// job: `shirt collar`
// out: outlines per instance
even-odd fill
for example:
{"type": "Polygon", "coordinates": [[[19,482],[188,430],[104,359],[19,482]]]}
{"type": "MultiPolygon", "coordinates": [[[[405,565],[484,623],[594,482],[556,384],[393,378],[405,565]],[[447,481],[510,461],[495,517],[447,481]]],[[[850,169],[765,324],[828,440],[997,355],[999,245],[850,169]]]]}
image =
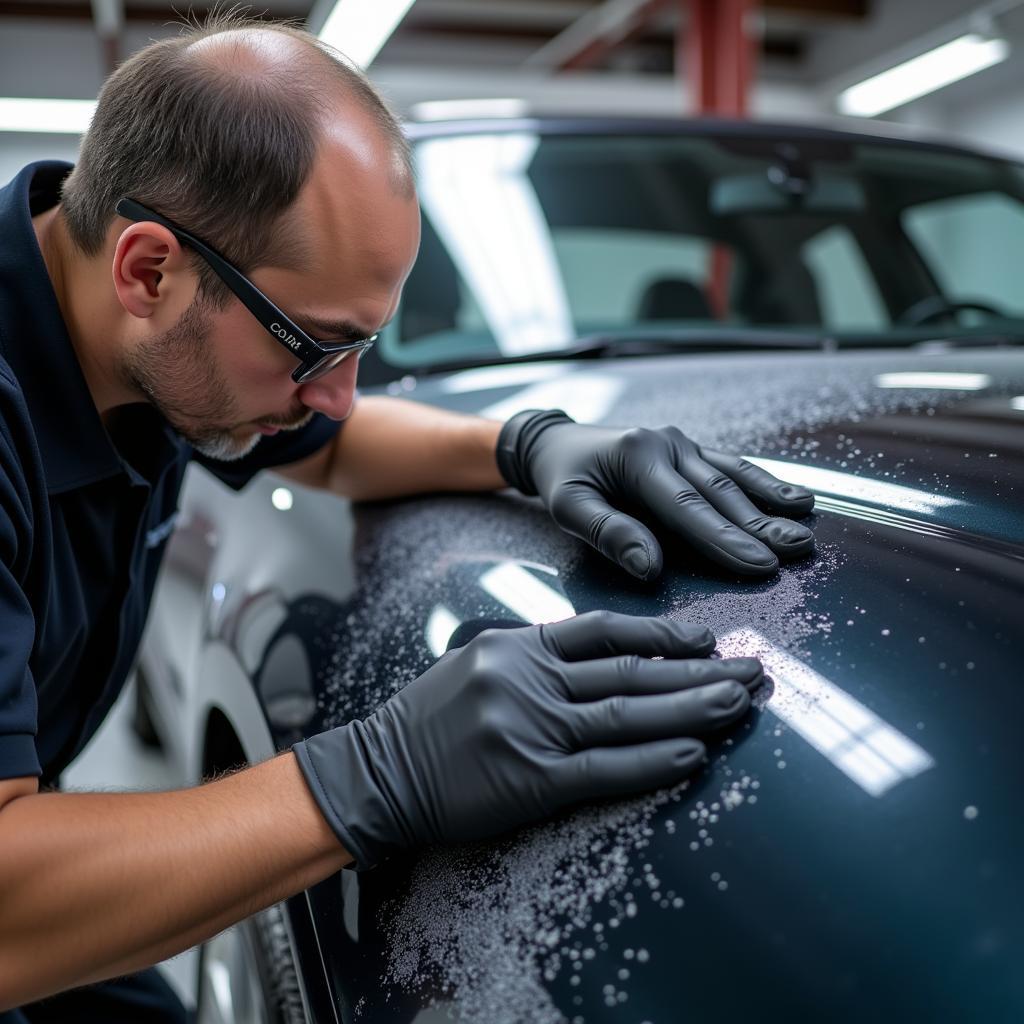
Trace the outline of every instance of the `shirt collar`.
{"type": "Polygon", "coordinates": [[[31,218],[58,203],[60,185],[73,166],[61,161],[41,161],[25,167],[8,185],[0,189],[0,347],[24,394],[34,428],[50,493],[65,491],[123,472],[125,468],[107,433],[94,404],[65,325],[38,243],[31,218]]]}

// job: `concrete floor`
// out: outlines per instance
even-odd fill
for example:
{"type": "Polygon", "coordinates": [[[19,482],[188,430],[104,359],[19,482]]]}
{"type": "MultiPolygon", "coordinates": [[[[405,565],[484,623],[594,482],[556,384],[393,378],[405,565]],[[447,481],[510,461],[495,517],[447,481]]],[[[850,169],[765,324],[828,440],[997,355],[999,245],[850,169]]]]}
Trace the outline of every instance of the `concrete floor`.
{"type": "MultiPolygon", "coordinates": [[[[183,784],[159,751],[149,749],[139,742],[130,726],[134,695],[133,685],[129,684],[109,714],[103,726],[75,761],[62,775],[62,788],[67,789],[92,790],[155,790],[179,787],[183,784]]],[[[196,950],[191,950],[159,965],[187,1006],[194,1007],[198,956],[196,950]]]]}

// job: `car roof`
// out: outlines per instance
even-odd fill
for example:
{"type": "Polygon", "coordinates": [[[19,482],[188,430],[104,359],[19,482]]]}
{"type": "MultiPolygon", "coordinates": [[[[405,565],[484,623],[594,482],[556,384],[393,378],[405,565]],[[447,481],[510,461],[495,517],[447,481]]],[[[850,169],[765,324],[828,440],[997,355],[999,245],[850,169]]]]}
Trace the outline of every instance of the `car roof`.
{"type": "Polygon", "coordinates": [[[512,117],[488,117],[456,118],[406,123],[406,134],[413,143],[428,138],[463,135],[526,132],[544,135],[605,135],[666,134],[711,138],[743,138],[786,141],[811,140],[894,145],[1019,163],[1016,155],[945,138],[906,126],[871,121],[870,131],[859,121],[839,117],[818,123],[753,120],[718,117],[689,117],[612,115],[569,115],[546,114],[512,117]]]}

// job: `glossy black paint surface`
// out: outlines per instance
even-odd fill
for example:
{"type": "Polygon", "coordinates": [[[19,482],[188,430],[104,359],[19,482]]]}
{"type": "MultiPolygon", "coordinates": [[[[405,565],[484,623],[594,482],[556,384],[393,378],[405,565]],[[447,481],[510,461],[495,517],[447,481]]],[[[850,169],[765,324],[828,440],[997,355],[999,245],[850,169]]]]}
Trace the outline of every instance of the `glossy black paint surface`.
{"type": "MultiPolygon", "coordinates": [[[[530,577],[580,612],[594,608],[686,618],[711,626],[724,653],[760,652],[775,683],[745,727],[713,747],[707,769],[673,797],[602,808],[470,849],[430,852],[362,874],[331,878],[309,893],[311,915],[341,1020],[427,1021],[433,1005],[467,1021],[557,1020],[666,1022],[788,1015],[791,1019],[1018,1020],[1024,1017],[1024,915],[1021,722],[1024,651],[1024,351],[1000,350],[921,354],[779,355],[620,360],[607,370],[584,364],[538,368],[536,378],[483,389],[484,376],[420,382],[409,397],[478,413],[515,397],[543,406],[586,401],[605,423],[678,426],[702,443],[836,474],[812,518],[819,553],[761,584],[729,578],[674,544],[658,586],[640,586],[557,530],[536,503],[512,496],[440,497],[354,508],[350,521],[324,512],[315,495],[296,502],[296,541],[281,554],[280,615],[265,635],[242,596],[226,612],[222,639],[263,651],[253,678],[279,746],[372,710],[431,663],[430,616],[440,605],[459,621],[462,639],[488,624],[521,624],[517,609],[495,596],[494,569],[530,577]],[[957,374],[975,390],[891,386],[908,373],[957,374]],[[326,549],[338,561],[337,588],[304,586],[326,549]],[[307,509],[332,529],[334,537],[311,535],[307,509]],[[895,492],[864,492],[865,481],[897,486],[895,492]],[[815,714],[831,715],[825,737],[815,714]]],[[[266,501],[256,487],[242,501],[266,501]]]]}

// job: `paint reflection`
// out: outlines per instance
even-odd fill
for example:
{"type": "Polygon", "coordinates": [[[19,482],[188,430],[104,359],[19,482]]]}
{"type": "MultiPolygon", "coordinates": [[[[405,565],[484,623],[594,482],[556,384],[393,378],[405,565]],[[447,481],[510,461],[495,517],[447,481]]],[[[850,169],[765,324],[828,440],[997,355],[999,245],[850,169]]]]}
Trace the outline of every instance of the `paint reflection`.
{"type": "Polygon", "coordinates": [[[570,310],[547,222],[527,172],[540,141],[538,135],[505,134],[424,141],[417,149],[419,189],[423,206],[479,304],[481,313],[503,354],[523,354],[565,346],[574,336],[570,310]]]}
{"type": "Polygon", "coordinates": [[[507,398],[485,407],[479,414],[485,418],[503,420],[528,409],[560,408],[579,423],[594,423],[602,420],[621,396],[626,386],[623,380],[605,374],[579,373],[566,378],[545,381],[529,386],[507,398]]]}
{"type": "Polygon", "coordinates": [[[759,657],[775,685],[773,694],[765,707],[802,737],[866,792],[879,798],[899,783],[914,777],[934,766],[934,759],[924,750],[850,695],[800,660],[777,647],[755,630],[739,629],[719,638],[719,649],[726,657],[739,652],[759,657]]]}
{"type": "Polygon", "coordinates": [[[806,487],[815,492],[889,507],[925,515],[935,514],[941,510],[968,504],[960,499],[834,470],[765,458],[745,456],[745,460],[762,468],[783,480],[806,487]]]}
{"type": "MultiPolygon", "coordinates": [[[[480,586],[490,595],[526,622],[537,624],[559,621],[575,615],[575,608],[564,595],[540,579],[521,564],[513,562],[504,562],[485,572],[480,579],[480,586]]],[[[554,570],[543,567],[537,567],[554,574],[554,570]]]]}
{"type": "Polygon", "coordinates": [[[925,372],[896,372],[881,374],[875,377],[875,387],[890,389],[902,388],[911,389],[934,389],[964,391],[973,391],[982,390],[990,386],[991,378],[988,374],[978,373],[946,372],[927,371],[925,372]]]}
{"type": "Polygon", "coordinates": [[[427,643],[431,652],[435,657],[439,658],[446,652],[449,641],[460,624],[460,620],[454,615],[450,609],[442,605],[435,605],[429,615],[425,631],[427,643]]]}

